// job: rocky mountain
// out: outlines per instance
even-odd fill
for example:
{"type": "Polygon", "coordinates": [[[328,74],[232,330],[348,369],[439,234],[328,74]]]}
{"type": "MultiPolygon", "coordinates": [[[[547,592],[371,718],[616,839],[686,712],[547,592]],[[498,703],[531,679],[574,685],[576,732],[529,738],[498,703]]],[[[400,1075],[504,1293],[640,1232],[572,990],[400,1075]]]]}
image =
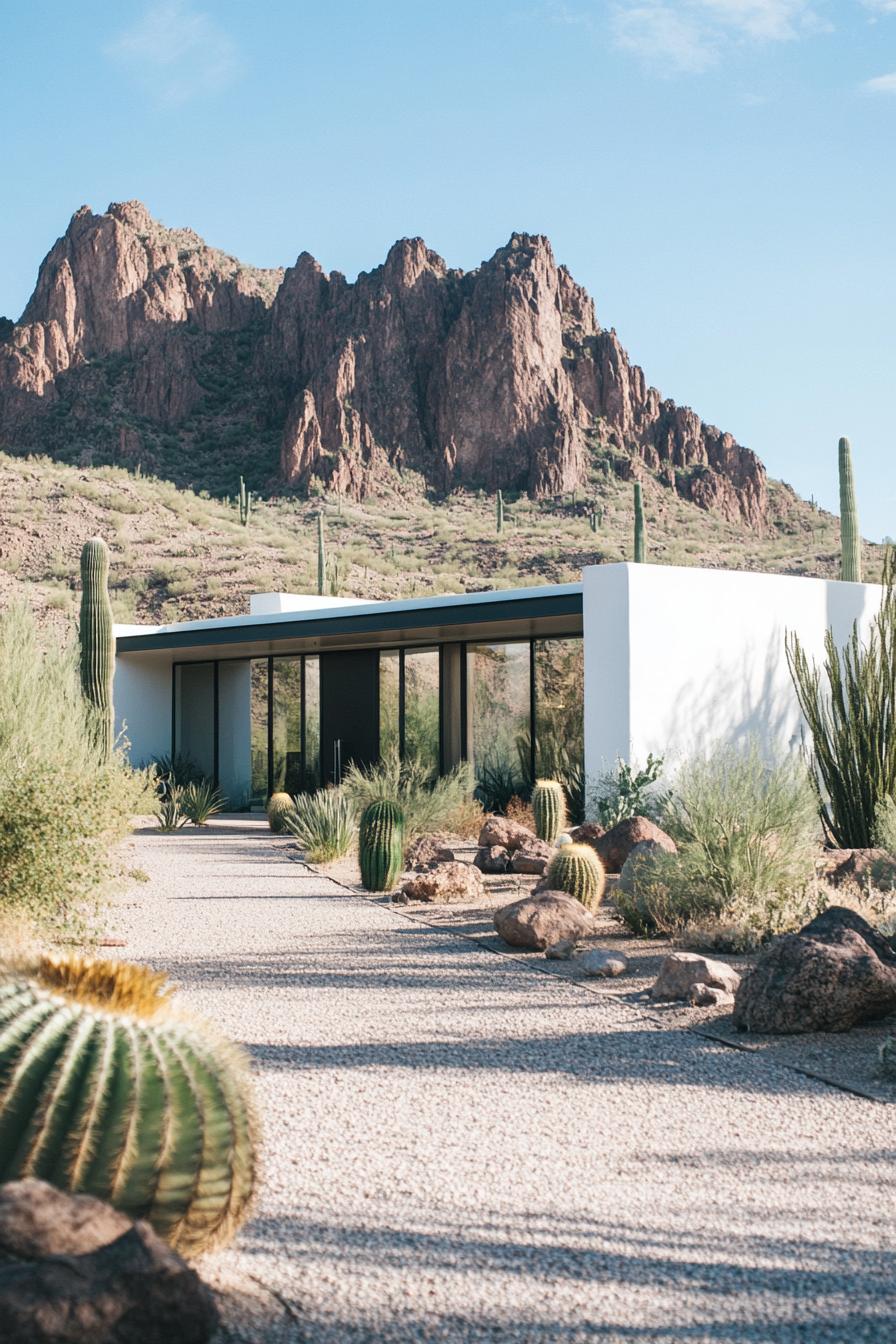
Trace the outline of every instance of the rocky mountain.
{"type": "Polygon", "coordinates": [[[349,283],[338,271],[327,274],[307,252],[287,271],[253,269],[208,246],[192,231],[165,229],[137,201],[112,205],[100,216],[82,207],[41,265],[36,289],[19,322],[0,321],[0,447],[13,452],[43,450],[64,461],[140,463],[144,469],[220,493],[233,492],[237,471],[263,489],[306,488],[316,482],[359,499],[389,480],[415,473],[436,493],[463,487],[524,491],[537,499],[586,486],[603,472],[624,478],[649,473],[684,499],[757,529],[766,525],[769,504],[765,469],[754,453],[648,385],[611,330],[599,326],[592,300],[555,259],[546,237],[518,234],[473,272],[454,271],[419,239],[397,241],[383,265],[349,283]]]}

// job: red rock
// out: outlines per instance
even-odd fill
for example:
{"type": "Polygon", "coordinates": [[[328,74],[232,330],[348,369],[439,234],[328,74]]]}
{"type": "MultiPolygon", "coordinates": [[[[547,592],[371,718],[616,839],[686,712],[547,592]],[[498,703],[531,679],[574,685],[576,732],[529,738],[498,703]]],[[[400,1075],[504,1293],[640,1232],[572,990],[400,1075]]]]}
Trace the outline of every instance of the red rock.
{"type": "Polygon", "coordinates": [[[549,890],[537,895],[533,895],[508,905],[496,911],[493,917],[496,930],[501,937],[512,946],[536,950],[550,948],[562,941],[576,942],[592,933],[594,929],[593,918],[580,903],[566,893],[549,890]]]}
{"type": "Polygon", "coordinates": [[[609,873],[620,873],[634,845],[650,840],[669,853],[677,853],[677,847],[672,839],[649,819],[642,816],[636,816],[620,822],[591,843],[609,873]]]}
{"type": "Polygon", "coordinates": [[[530,849],[539,843],[535,834],[520,824],[502,816],[494,815],[486,818],[479,835],[478,844],[481,849],[500,847],[512,854],[519,849],[530,849]]]}
{"type": "Polygon", "coordinates": [[[470,901],[481,897],[483,888],[482,876],[479,870],[471,864],[459,862],[451,862],[437,865],[406,880],[401,885],[400,894],[407,901],[418,901],[432,903],[446,903],[470,901]]]}

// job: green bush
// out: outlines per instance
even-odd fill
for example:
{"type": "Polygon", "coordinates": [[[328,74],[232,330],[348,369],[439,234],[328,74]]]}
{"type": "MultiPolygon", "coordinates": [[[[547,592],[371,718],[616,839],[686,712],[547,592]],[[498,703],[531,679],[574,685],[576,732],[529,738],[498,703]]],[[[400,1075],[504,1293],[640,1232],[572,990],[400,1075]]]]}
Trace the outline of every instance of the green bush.
{"type": "Polygon", "coordinates": [[[76,648],[41,647],[30,610],[16,605],[0,615],[0,912],[23,917],[71,937],[83,936],[105,890],[120,872],[113,846],[129,832],[131,817],[149,807],[150,793],[146,775],[131,770],[116,751],[105,761],[93,730],[92,711],[81,694],[76,648]]]}
{"type": "Polygon", "coordinates": [[[663,770],[663,758],[649,754],[644,768],[639,768],[619,760],[615,772],[606,774],[597,782],[595,808],[598,821],[608,829],[620,822],[635,816],[645,816],[655,821],[659,820],[666,802],[667,794],[655,788],[663,770]]]}
{"type": "Polygon", "coordinates": [[[793,757],[767,763],[755,742],[742,747],[720,746],[682,766],[665,806],[662,823],[678,844],[678,856],[657,852],[645,855],[637,866],[629,894],[619,891],[613,895],[619,914],[638,933],[657,931],[678,934],[702,925],[722,925],[741,930],[741,941],[747,943],[796,926],[816,910],[814,861],[818,837],[816,799],[804,765],[793,757]]]}
{"type": "Polygon", "coordinates": [[[397,752],[391,751],[380,763],[363,768],[352,763],[344,773],[342,789],[359,814],[375,801],[392,801],[400,806],[405,818],[404,838],[406,847],[422,835],[441,831],[451,833],[464,829],[464,819],[470,815],[472,794],[470,766],[464,762],[446,775],[433,780],[430,771],[415,758],[400,761],[397,752]]]}
{"type": "Polygon", "coordinates": [[[283,829],[296,837],[310,862],[329,862],[344,856],[353,844],[355,832],[355,813],[351,802],[342,789],[326,788],[311,794],[299,794],[294,799],[294,810],[282,816],[283,829]]]}

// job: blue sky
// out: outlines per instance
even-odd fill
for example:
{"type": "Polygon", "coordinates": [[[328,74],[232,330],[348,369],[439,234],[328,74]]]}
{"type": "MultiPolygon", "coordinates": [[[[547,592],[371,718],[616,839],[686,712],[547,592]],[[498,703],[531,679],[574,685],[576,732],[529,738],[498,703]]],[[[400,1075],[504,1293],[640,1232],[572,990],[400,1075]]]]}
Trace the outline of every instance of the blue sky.
{"type": "Polygon", "coordinates": [[[517,230],[544,232],[653,384],[756,449],[772,472],[836,510],[836,442],[844,432],[853,440],[863,532],[875,538],[896,532],[893,402],[896,379],[896,0],[457,0],[450,5],[416,1],[167,0],[44,2],[5,8],[0,19],[0,79],[7,110],[0,154],[5,206],[0,213],[0,313],[19,317],[40,261],[77,206],[138,197],[167,225],[190,225],[213,243],[257,265],[290,264],[303,248],[350,277],[379,263],[394,238],[419,234],[454,266],[473,267],[517,230]]]}

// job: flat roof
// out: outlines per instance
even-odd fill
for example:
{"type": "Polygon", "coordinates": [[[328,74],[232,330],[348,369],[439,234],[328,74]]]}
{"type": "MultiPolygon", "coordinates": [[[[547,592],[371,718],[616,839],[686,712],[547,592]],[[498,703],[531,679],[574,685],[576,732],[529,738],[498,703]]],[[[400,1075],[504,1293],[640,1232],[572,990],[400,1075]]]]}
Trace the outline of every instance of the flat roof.
{"type": "Polygon", "coordinates": [[[117,653],[126,653],[219,647],[321,637],[378,635],[395,632],[449,631],[453,628],[567,617],[582,618],[582,583],[388,601],[258,615],[247,615],[143,627],[125,626],[117,634],[117,653]]]}

